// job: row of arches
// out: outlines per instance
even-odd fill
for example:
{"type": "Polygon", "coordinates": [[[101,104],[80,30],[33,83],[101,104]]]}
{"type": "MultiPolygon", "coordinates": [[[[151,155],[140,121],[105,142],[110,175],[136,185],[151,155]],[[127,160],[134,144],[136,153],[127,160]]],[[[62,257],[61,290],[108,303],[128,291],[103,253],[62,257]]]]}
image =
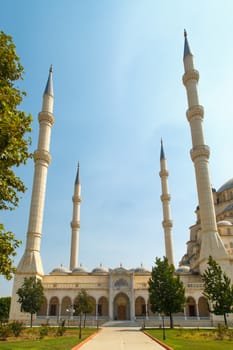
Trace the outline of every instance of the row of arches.
{"type": "MultiPolygon", "coordinates": [[[[40,316],[77,316],[76,310],[75,306],[77,305],[77,298],[75,298],[72,302],[71,298],[67,296],[63,297],[61,301],[60,301],[58,297],[54,296],[49,300],[49,301],[45,298],[40,310],[37,315],[40,316]]],[[[90,302],[92,305],[91,312],[88,314],[91,316],[95,316],[98,312],[98,315],[103,316],[107,316],[108,314],[108,301],[106,297],[102,297],[98,300],[97,304],[95,298],[91,297],[90,298],[90,302]]]]}
{"type": "MultiPolygon", "coordinates": [[[[77,303],[76,299],[72,300],[70,297],[66,296],[61,299],[61,301],[58,297],[54,296],[49,300],[44,297],[44,302],[40,310],[37,315],[40,316],[55,317],[69,317],[78,316],[75,310],[75,306],[77,303]]],[[[207,299],[202,296],[197,300],[197,303],[193,297],[187,297],[187,302],[185,306],[183,315],[187,317],[209,317],[209,312],[207,299]]],[[[126,294],[121,292],[114,297],[113,304],[113,318],[116,320],[123,320],[132,318],[130,314],[131,310],[131,303],[129,298],[126,294]]],[[[91,311],[87,315],[92,316],[109,317],[109,301],[107,297],[103,296],[97,300],[93,297],[90,297],[90,302],[92,305],[91,311]]],[[[157,316],[151,312],[149,303],[141,296],[140,296],[135,299],[134,306],[134,317],[144,317],[157,316]]]]}

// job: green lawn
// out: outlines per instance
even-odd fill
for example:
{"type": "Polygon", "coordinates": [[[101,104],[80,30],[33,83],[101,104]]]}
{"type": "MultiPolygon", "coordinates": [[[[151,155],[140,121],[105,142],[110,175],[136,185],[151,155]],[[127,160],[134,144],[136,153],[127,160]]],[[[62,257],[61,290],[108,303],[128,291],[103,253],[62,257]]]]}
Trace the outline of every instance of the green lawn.
{"type": "Polygon", "coordinates": [[[204,330],[206,329],[198,330],[176,329],[170,330],[172,329],[166,329],[165,333],[166,335],[166,340],[163,340],[163,333],[162,329],[153,329],[149,330],[146,330],[146,332],[167,344],[175,350],[218,350],[222,349],[227,350],[233,350],[233,330],[229,330],[228,336],[226,335],[223,340],[217,340],[218,335],[216,330],[204,330]]]}
{"type": "Polygon", "coordinates": [[[0,350],[22,350],[26,349],[31,350],[46,350],[50,349],[55,350],[69,350],[76,345],[91,335],[96,332],[96,329],[90,329],[88,328],[82,329],[82,339],[78,339],[79,331],[76,327],[76,329],[71,329],[67,330],[64,336],[60,336],[52,337],[48,336],[43,339],[32,339],[24,340],[25,334],[23,335],[15,341],[8,339],[5,341],[0,341],[0,350]]]}

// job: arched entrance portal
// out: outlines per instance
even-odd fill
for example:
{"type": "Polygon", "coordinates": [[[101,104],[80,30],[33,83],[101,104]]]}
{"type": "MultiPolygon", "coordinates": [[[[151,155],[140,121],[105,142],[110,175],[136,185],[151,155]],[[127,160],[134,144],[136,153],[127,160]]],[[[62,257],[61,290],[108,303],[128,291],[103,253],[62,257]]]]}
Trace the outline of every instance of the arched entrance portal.
{"type": "Polygon", "coordinates": [[[130,304],[129,299],[127,295],[123,293],[120,293],[115,297],[114,302],[114,319],[117,320],[129,320],[130,318],[130,304]]]}

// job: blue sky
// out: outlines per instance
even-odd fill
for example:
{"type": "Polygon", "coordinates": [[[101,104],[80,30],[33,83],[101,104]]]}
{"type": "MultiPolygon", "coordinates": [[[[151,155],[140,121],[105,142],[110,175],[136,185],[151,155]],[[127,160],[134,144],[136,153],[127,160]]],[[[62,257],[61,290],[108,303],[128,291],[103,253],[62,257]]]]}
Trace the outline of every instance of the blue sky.
{"type": "MultiPolygon", "coordinates": [[[[90,270],[101,263],[111,268],[121,265],[130,268],[138,266],[142,263],[150,269],[156,256],[162,257],[164,253],[164,243],[162,221],[161,190],[159,170],[160,139],[163,138],[169,171],[174,248],[176,266],[184,253],[189,235],[189,226],[195,222],[195,210],[197,199],[193,165],[190,158],[191,136],[185,113],[187,108],[186,93],[182,83],[183,67],[183,32],[185,27],[195,60],[195,67],[200,71],[199,98],[205,109],[204,129],[207,143],[211,147],[210,170],[213,187],[218,188],[233,175],[231,156],[233,145],[232,131],[233,61],[233,46],[231,40],[233,29],[233,1],[210,1],[96,0],[70,0],[6,1],[0,0],[1,10],[0,17],[1,29],[12,36],[25,71],[24,79],[20,85],[28,94],[20,108],[33,114],[32,151],[37,147],[38,128],[37,115],[41,110],[42,96],[47,79],[50,63],[54,68],[54,82],[55,102],[54,106],[55,124],[52,130],[51,145],[52,162],[48,170],[47,189],[41,252],[45,272],[49,273],[53,268],[61,264],[69,266],[73,188],[78,160],[81,167],[82,197],[79,261],[90,270]]],[[[30,160],[27,165],[16,170],[28,188],[27,193],[23,195],[18,209],[12,212],[1,212],[0,220],[24,242],[18,250],[16,265],[24,250],[29,212],[34,164],[30,160]]],[[[0,296],[10,295],[12,283],[0,278],[0,296]]]]}

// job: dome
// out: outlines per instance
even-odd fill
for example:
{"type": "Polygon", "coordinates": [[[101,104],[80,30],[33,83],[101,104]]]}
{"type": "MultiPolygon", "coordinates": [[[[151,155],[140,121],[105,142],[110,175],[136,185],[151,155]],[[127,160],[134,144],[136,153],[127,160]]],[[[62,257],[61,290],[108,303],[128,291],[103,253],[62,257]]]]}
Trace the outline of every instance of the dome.
{"type": "Polygon", "coordinates": [[[95,267],[92,271],[92,273],[107,273],[108,271],[108,269],[102,266],[102,264],[99,265],[101,266],[95,267]]]}
{"type": "Polygon", "coordinates": [[[143,265],[142,263],[140,266],[140,267],[135,268],[134,271],[136,273],[140,274],[141,273],[142,274],[147,273],[151,273],[151,271],[144,266],[143,265]]]}
{"type": "Polygon", "coordinates": [[[228,206],[224,208],[223,212],[230,211],[228,210],[233,210],[233,204],[229,204],[228,206]]]}
{"type": "Polygon", "coordinates": [[[217,226],[232,226],[232,223],[231,222],[226,220],[222,220],[222,221],[217,222],[217,226]]]}
{"type": "Polygon", "coordinates": [[[67,268],[62,265],[58,267],[57,267],[52,270],[50,274],[55,275],[66,275],[71,272],[67,269],[67,268]]]}
{"type": "Polygon", "coordinates": [[[182,265],[177,268],[179,269],[176,269],[176,272],[179,273],[189,273],[190,271],[190,267],[187,265],[182,265]]]}
{"type": "Polygon", "coordinates": [[[231,188],[233,188],[233,178],[229,180],[220,187],[217,192],[222,192],[231,188]]]}
{"type": "Polygon", "coordinates": [[[87,269],[83,266],[82,265],[81,263],[80,266],[75,268],[72,270],[72,274],[86,274],[88,273],[87,269]]]}

